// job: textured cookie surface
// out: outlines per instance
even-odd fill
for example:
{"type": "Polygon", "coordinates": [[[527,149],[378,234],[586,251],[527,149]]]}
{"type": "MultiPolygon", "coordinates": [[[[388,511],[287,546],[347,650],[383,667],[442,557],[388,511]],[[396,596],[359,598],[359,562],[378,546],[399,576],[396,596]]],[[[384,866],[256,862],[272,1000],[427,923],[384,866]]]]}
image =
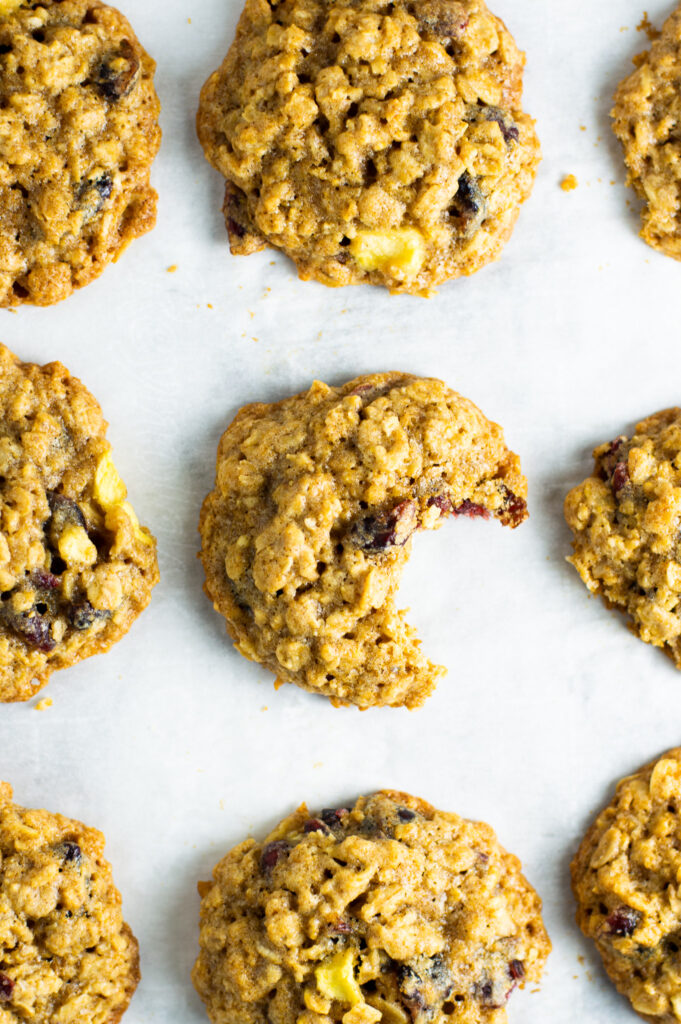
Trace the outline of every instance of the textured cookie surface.
{"type": "Polygon", "coordinates": [[[673,1024],[681,1019],[681,902],[678,895],[681,872],[681,748],[676,748],[619,783],[614,799],[599,816],[585,837],[572,864],[573,889],[578,903],[577,920],[583,932],[595,941],[606,969],[619,991],[628,997],[637,1013],[659,1024],[673,1024]]]}
{"type": "Polygon", "coordinates": [[[0,701],[26,700],[44,684],[52,671],[107,649],[126,632],[136,617],[149,602],[151,589],[158,579],[155,540],[140,526],[114,466],[101,410],[89,391],[58,362],[43,367],[20,363],[4,346],[0,348],[0,701]]]}
{"type": "Polygon", "coordinates": [[[473,404],[438,381],[391,373],[360,377],[337,389],[315,381],[309,391],[273,405],[255,404],[243,408],[221,438],[217,459],[216,487],[203,504],[200,525],[207,591],[241,653],[268,666],[281,679],[331,697],[336,702],[367,706],[379,704],[417,706],[429,695],[442,671],[420,653],[415,631],[394,605],[397,587],[416,529],[438,527],[446,515],[494,517],[513,527],[527,518],[526,485],[517,456],[506,448],[501,428],[487,420],[473,404]]]}
{"type": "Polygon", "coordinates": [[[399,792],[386,791],[360,798],[352,809],[326,809],[311,818],[304,806],[280,824],[262,844],[250,839],[234,849],[216,866],[212,883],[202,883],[200,953],[193,972],[194,983],[214,1024],[379,1024],[440,1024],[451,1019],[466,1024],[505,1024],[505,1003],[515,986],[538,981],[550,946],[541,918],[541,901],[521,874],[519,861],[500,847],[490,826],[436,810],[423,801],[399,792]]]}
{"type": "Polygon", "coordinates": [[[138,943],[122,918],[120,895],[113,883],[111,867],[104,857],[104,836],[99,832],[67,817],[42,810],[30,810],[14,805],[10,786],[0,782],[0,1023],[10,1024],[117,1024],[127,1007],[139,981],[138,943]]]}
{"type": "Polygon", "coordinates": [[[637,70],[620,84],[615,96],[613,129],[623,146],[625,161],[629,171],[628,180],[645,204],[642,213],[642,236],[649,245],[674,258],[681,259],[681,136],[677,130],[681,120],[681,7],[667,20],[659,37],[653,43],[650,50],[636,57],[637,70]]]}
{"type": "Polygon", "coordinates": [[[221,68],[210,77],[202,92],[198,118],[198,133],[208,160],[227,179],[224,212],[233,254],[248,254],[269,245],[282,249],[295,261],[300,276],[335,286],[364,282],[385,285],[395,292],[430,293],[439,282],[473,272],[497,257],[513,228],[521,204],[530,193],[540,154],[532,120],[520,109],[524,58],[503,24],[476,0],[246,0],[235,40],[221,68]]]}
{"type": "Polygon", "coordinates": [[[600,594],[606,601],[627,611],[632,619],[632,628],[644,641],[663,648],[681,669],[681,545],[679,539],[679,523],[681,519],[681,408],[672,408],[655,414],[639,423],[632,438],[620,437],[595,449],[594,474],[570,492],[565,500],[565,517],[574,534],[574,554],[570,560],[591,592],[600,594]]]}
{"type": "Polygon", "coordinates": [[[154,227],[157,197],[149,182],[151,164],[160,144],[159,105],[152,81],[155,65],[138,42],[127,20],[117,11],[94,0],[33,0],[0,17],[0,307],[26,302],[41,305],[57,302],[94,278],[135,238],[154,227]]]}

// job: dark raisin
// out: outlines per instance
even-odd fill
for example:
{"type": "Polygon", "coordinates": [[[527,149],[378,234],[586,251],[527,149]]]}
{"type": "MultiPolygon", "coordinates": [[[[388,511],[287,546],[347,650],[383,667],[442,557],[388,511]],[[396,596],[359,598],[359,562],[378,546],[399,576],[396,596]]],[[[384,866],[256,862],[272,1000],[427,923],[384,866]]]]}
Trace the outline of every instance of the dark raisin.
{"type": "Polygon", "coordinates": [[[75,841],[66,841],[61,844],[60,850],[65,863],[70,863],[79,864],[82,859],[82,852],[80,847],[75,841]]]}
{"type": "Polygon", "coordinates": [[[401,822],[406,822],[411,821],[415,819],[416,813],[409,809],[404,807],[400,807],[397,811],[397,815],[401,822]]]}
{"type": "Polygon", "coordinates": [[[58,548],[58,541],[65,528],[70,525],[79,526],[85,528],[85,519],[79,506],[74,500],[56,492],[48,492],[47,498],[51,513],[46,532],[50,541],[54,548],[58,548]]]}
{"type": "Polygon", "coordinates": [[[482,979],[475,985],[474,989],[476,997],[482,1005],[492,1008],[498,1008],[504,1005],[514,986],[509,987],[507,982],[497,977],[491,977],[487,974],[484,974],[482,979]]]}
{"type": "Polygon", "coordinates": [[[288,853],[290,849],[290,844],[285,840],[278,840],[267,843],[261,854],[260,863],[261,870],[265,871],[269,871],[273,869],[280,859],[288,853]]]}
{"type": "Polygon", "coordinates": [[[123,40],[118,51],[113,53],[99,65],[94,74],[92,81],[102,95],[111,102],[117,102],[130,93],[136,82],[140,66],[140,61],[129,41],[123,40]]]}
{"type": "Polygon", "coordinates": [[[78,191],[79,206],[87,220],[93,217],[102,209],[105,201],[112,195],[114,184],[112,176],[107,172],[94,179],[87,180],[82,183],[78,191]]]}
{"type": "Polygon", "coordinates": [[[515,981],[522,980],[525,975],[525,970],[523,962],[519,960],[511,960],[508,967],[510,977],[515,981]]]}
{"type": "Polygon", "coordinates": [[[462,504],[452,509],[452,513],[456,516],[464,516],[472,518],[479,517],[485,519],[489,519],[490,515],[489,511],[481,505],[473,502],[466,498],[462,504]]]}
{"type": "Polygon", "coordinates": [[[11,978],[4,973],[0,971],[0,1000],[6,1001],[11,998],[15,983],[11,978]]]}
{"type": "Polygon", "coordinates": [[[397,505],[390,511],[367,517],[355,524],[350,531],[350,539],[355,546],[369,552],[382,552],[389,548],[404,545],[418,526],[415,503],[411,501],[403,501],[397,505]]]}
{"type": "Polygon", "coordinates": [[[460,234],[470,236],[475,232],[485,219],[487,211],[486,199],[478,183],[468,172],[464,171],[459,178],[457,191],[452,200],[449,210],[450,216],[454,221],[460,234]]]}
{"type": "Polygon", "coordinates": [[[618,937],[629,937],[634,933],[643,916],[641,912],[627,906],[623,906],[612,911],[606,919],[604,926],[605,931],[609,934],[618,937]]]}
{"type": "Polygon", "coordinates": [[[81,631],[89,629],[96,620],[110,618],[111,612],[104,610],[96,610],[85,598],[81,601],[70,605],[69,612],[69,620],[75,629],[81,631]]]}
{"type": "Polygon", "coordinates": [[[237,236],[237,238],[242,238],[246,233],[246,229],[235,220],[233,218],[229,217],[227,221],[227,226],[229,233],[237,236]]]}
{"type": "Polygon", "coordinates": [[[305,834],[317,831],[321,831],[326,832],[327,830],[324,822],[317,818],[311,818],[304,823],[303,830],[305,834]]]}
{"type": "Polygon", "coordinates": [[[9,627],[22,636],[28,644],[45,653],[54,650],[56,643],[52,637],[50,628],[51,624],[47,618],[36,612],[14,613],[3,609],[3,617],[9,627]]]}

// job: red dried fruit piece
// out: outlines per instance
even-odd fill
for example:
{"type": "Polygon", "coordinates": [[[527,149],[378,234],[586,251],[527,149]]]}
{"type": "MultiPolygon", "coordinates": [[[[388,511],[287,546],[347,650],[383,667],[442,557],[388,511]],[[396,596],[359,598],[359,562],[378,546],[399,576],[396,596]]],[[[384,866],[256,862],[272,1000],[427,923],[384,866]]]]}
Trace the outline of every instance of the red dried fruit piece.
{"type": "Polygon", "coordinates": [[[15,983],[11,978],[0,971],[0,1000],[6,1001],[11,998],[15,983]]]}
{"type": "Polygon", "coordinates": [[[625,905],[611,912],[604,923],[604,930],[609,934],[618,937],[629,937],[634,933],[643,916],[641,912],[625,905]]]}
{"type": "Polygon", "coordinates": [[[505,496],[505,505],[499,517],[504,524],[508,524],[513,528],[521,524],[527,517],[527,504],[525,499],[519,497],[512,492],[504,485],[502,485],[505,496]]]}
{"type": "Polygon", "coordinates": [[[627,464],[626,462],[618,462],[614,469],[612,477],[612,488],[615,495],[629,482],[629,476],[627,464]]]}
{"type": "Polygon", "coordinates": [[[303,832],[307,834],[312,832],[319,831],[327,832],[325,823],[317,818],[311,818],[304,823],[303,832]]]}
{"type": "Polygon", "coordinates": [[[336,921],[333,930],[341,934],[350,934],[352,930],[350,925],[342,919],[336,921]]]}
{"type": "Polygon", "coordinates": [[[510,977],[515,981],[518,981],[523,979],[525,975],[525,969],[522,961],[514,959],[510,961],[508,968],[510,977]]]}
{"type": "Polygon", "coordinates": [[[261,854],[260,863],[261,870],[265,871],[269,871],[273,869],[280,859],[288,853],[290,849],[290,844],[285,840],[278,840],[267,843],[261,854]]]}
{"type": "Polygon", "coordinates": [[[452,514],[456,516],[466,516],[472,518],[480,517],[486,520],[490,518],[490,514],[489,510],[478,504],[466,499],[461,505],[452,509],[452,514]]]}
{"type": "Polygon", "coordinates": [[[59,577],[45,570],[37,570],[32,573],[31,580],[38,589],[49,590],[59,589],[61,582],[59,577]]]}
{"type": "Polygon", "coordinates": [[[404,546],[418,526],[415,502],[407,500],[399,503],[389,512],[367,517],[354,525],[349,534],[354,545],[368,552],[381,552],[392,547],[404,546]]]}
{"type": "Polygon", "coordinates": [[[332,828],[341,825],[344,817],[349,813],[347,808],[326,808],[321,811],[320,816],[323,822],[328,826],[332,828]]]}

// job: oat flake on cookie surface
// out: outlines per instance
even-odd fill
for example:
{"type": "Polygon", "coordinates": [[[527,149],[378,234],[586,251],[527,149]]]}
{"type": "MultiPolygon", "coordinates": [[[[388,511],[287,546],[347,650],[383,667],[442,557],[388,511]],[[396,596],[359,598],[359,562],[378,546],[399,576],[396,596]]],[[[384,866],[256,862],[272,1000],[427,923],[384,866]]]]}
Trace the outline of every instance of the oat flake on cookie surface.
{"type": "Polygon", "coordinates": [[[215,488],[203,504],[200,526],[207,591],[242,655],[268,666],[283,682],[291,682],[342,704],[418,707],[430,693],[444,669],[429,662],[419,649],[419,639],[395,604],[398,585],[416,530],[437,528],[447,516],[495,517],[512,528],[527,518],[526,485],[518,457],[505,446],[502,429],[487,419],[474,404],[439,381],[397,373],[362,376],[338,388],[315,382],[308,391],[271,405],[255,404],[242,408],[219,442],[215,488]]]}
{"type": "Polygon", "coordinates": [[[521,205],[531,190],[539,159],[539,146],[532,119],[521,110],[523,57],[503,23],[478,0],[247,0],[228,57],[202,88],[197,130],[208,161],[227,179],[224,212],[232,253],[249,254],[269,245],[283,250],[295,261],[300,277],[333,286],[369,282],[400,292],[429,295],[440,282],[474,272],[498,256],[511,233],[521,205]]]}
{"type": "Polygon", "coordinates": [[[192,977],[213,1024],[430,1024],[506,1024],[506,1003],[514,988],[538,981],[551,946],[541,919],[541,901],[521,873],[520,861],[502,848],[490,826],[437,810],[422,800],[393,790],[359,798],[352,808],[325,809],[312,817],[304,806],[282,822],[262,843],[250,839],[230,851],[215,867],[212,882],[201,883],[200,953],[192,977]]]}
{"type": "Polygon", "coordinates": [[[19,3],[0,2],[0,306],[56,303],[100,274],[109,262],[116,259],[132,239],[150,230],[155,224],[157,195],[149,183],[151,165],[160,145],[159,104],[153,85],[154,62],[142,48],[126,18],[118,11],[95,0],[29,0],[19,3]]]}
{"type": "Polygon", "coordinates": [[[140,980],[138,943],[122,917],[120,895],[113,883],[111,867],[104,857],[104,837],[100,832],[61,815],[42,810],[25,809],[13,803],[10,785],[0,782],[0,1024],[118,1024],[140,980]]]}
{"type": "Polygon", "coordinates": [[[610,978],[641,1016],[655,1024],[676,1024],[681,1018],[681,902],[679,898],[679,879],[681,875],[681,748],[673,749],[620,782],[611,803],[602,811],[586,835],[571,866],[573,887],[578,906],[577,921],[585,935],[594,940],[610,978]]]}
{"type": "Polygon", "coordinates": [[[51,672],[108,649],[121,638],[148,603],[158,576],[155,541],[149,532],[140,526],[113,461],[100,406],[85,388],[60,362],[41,366],[19,362],[4,346],[0,346],[0,701],[26,700],[45,684],[51,672]]]}
{"type": "Polygon", "coordinates": [[[678,128],[681,123],[681,6],[666,21],[660,35],[653,42],[650,50],[638,55],[635,61],[637,69],[620,84],[615,95],[612,113],[614,132],[621,142],[628,171],[628,182],[644,202],[641,235],[648,244],[666,255],[681,259],[681,135],[678,128]]]}
{"type": "Polygon", "coordinates": [[[596,448],[594,474],[568,493],[565,502],[565,517],[574,534],[572,562],[590,592],[602,596],[606,603],[630,613],[632,630],[643,640],[663,649],[681,669],[681,408],[671,408],[655,414],[638,423],[633,437],[620,436],[596,448]]]}

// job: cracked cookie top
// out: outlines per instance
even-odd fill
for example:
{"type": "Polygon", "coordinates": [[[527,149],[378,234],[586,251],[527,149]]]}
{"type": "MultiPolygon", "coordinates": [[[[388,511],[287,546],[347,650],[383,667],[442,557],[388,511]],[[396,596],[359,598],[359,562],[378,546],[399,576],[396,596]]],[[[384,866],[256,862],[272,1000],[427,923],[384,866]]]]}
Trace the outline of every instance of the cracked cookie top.
{"type": "Polygon", "coordinates": [[[639,423],[633,437],[621,436],[596,448],[594,474],[568,494],[565,503],[565,517],[574,534],[574,555],[569,559],[590,591],[628,612],[632,619],[632,628],[644,641],[663,648],[681,669],[681,408],[672,408],[652,415],[639,423]]]}
{"type": "Polygon", "coordinates": [[[681,1018],[681,903],[677,892],[681,870],[681,748],[675,748],[620,782],[613,800],[597,818],[584,839],[572,864],[573,889],[578,904],[577,921],[584,934],[595,941],[606,969],[619,991],[628,997],[637,1013],[658,1024],[673,1024],[681,1018]]]}
{"type": "Polygon", "coordinates": [[[417,706],[423,702],[444,670],[428,661],[420,651],[415,631],[395,605],[397,587],[416,530],[437,528],[447,516],[494,517],[513,528],[527,517],[526,484],[518,457],[506,447],[500,426],[487,420],[477,407],[438,380],[388,373],[360,377],[339,388],[315,382],[308,391],[272,405],[256,404],[242,408],[219,442],[215,490],[204,501],[200,522],[206,590],[242,654],[269,667],[279,679],[331,697],[336,704],[417,706]]]}
{"type": "Polygon", "coordinates": [[[476,0],[247,0],[228,57],[202,88],[197,130],[208,161],[227,179],[224,210],[232,253],[247,254],[269,245],[283,250],[295,261],[300,277],[335,286],[364,282],[385,285],[393,291],[429,295],[439,282],[475,271],[498,256],[512,230],[521,204],[530,193],[539,159],[539,146],[532,121],[521,109],[523,57],[502,22],[476,0]]]}
{"type": "Polygon", "coordinates": [[[0,18],[0,307],[26,303],[45,305],[57,302],[96,277],[135,238],[154,227],[157,195],[149,185],[150,167],[160,145],[159,104],[153,85],[154,63],[139,44],[128,21],[118,11],[95,0],[28,0],[0,18]]]}
{"type": "Polygon", "coordinates": [[[104,857],[104,837],[100,832],[61,815],[20,807],[12,803],[12,791],[8,783],[0,783],[0,1022],[8,1024],[118,1024],[139,982],[138,944],[121,914],[121,897],[113,883],[111,867],[104,857]]]}
{"type": "Polygon", "coordinates": [[[285,820],[261,843],[250,839],[233,849],[215,868],[212,882],[200,883],[201,903],[200,951],[192,978],[214,1024],[379,1024],[442,1024],[449,1019],[466,1024],[505,1024],[505,1004],[514,987],[539,980],[550,946],[541,918],[541,901],[522,875],[518,859],[502,850],[490,826],[436,810],[426,802],[399,792],[385,791],[359,799],[352,808],[325,809],[312,817],[304,806],[285,820]]]}
{"type": "Polygon", "coordinates": [[[638,69],[621,83],[616,91],[612,113],[614,132],[622,144],[625,161],[629,171],[627,181],[643,201],[641,235],[648,244],[667,255],[681,260],[681,136],[677,128],[681,121],[681,6],[666,21],[660,34],[648,51],[640,54],[634,59],[638,69]]]}
{"type": "Polygon", "coordinates": [[[0,701],[26,700],[45,684],[53,671],[110,648],[128,629],[148,603],[158,576],[155,540],[139,523],[114,465],[100,407],[82,384],[60,362],[42,366],[20,363],[4,346],[0,350],[0,701]]]}

